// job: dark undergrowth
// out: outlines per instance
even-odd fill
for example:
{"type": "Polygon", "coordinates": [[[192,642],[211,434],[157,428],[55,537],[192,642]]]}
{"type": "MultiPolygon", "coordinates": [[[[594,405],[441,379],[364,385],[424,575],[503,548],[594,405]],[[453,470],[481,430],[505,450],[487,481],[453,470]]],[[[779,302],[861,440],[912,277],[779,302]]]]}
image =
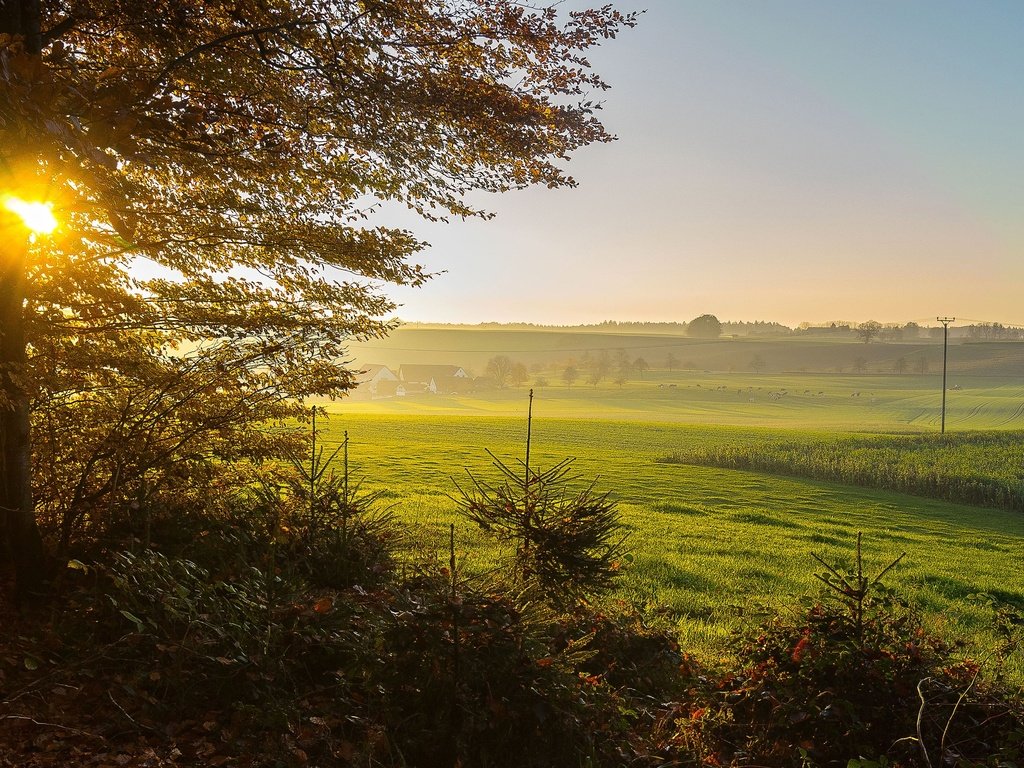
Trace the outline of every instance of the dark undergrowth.
{"type": "Polygon", "coordinates": [[[252,483],[213,513],[147,517],[143,538],[128,524],[117,547],[83,543],[47,599],[18,609],[0,604],[0,767],[55,766],[282,766],[516,766],[898,766],[1017,766],[1024,751],[1024,703],[999,675],[1004,660],[1017,652],[1021,608],[989,599],[1002,643],[984,660],[925,632],[912,602],[861,571],[859,549],[851,569],[820,561],[823,595],[756,620],[735,637],[730,654],[715,667],[699,663],[677,645],[669,615],[608,598],[608,590],[628,559],[611,502],[589,488],[569,493],[565,472],[504,471],[501,485],[481,483],[464,497],[467,519],[509,542],[510,560],[492,575],[467,577],[459,571],[454,538],[448,551],[412,557],[400,549],[401,530],[373,496],[360,495],[345,479],[312,472],[282,483],[252,483]]]}
{"type": "MultiPolygon", "coordinates": [[[[988,659],[977,659],[925,631],[912,604],[868,578],[845,572],[827,593],[756,621],[735,637],[729,663],[707,668],[688,656],[659,617],[618,601],[582,602],[566,611],[500,579],[465,581],[442,560],[418,562],[373,575],[373,586],[318,587],[313,573],[299,576],[269,562],[228,568],[221,557],[199,558],[150,550],[114,554],[69,572],[59,594],[44,606],[3,615],[5,630],[0,656],[0,765],[6,766],[582,766],[811,765],[1015,766],[1024,752],[1024,703],[999,680],[1000,659],[1016,652],[1018,610],[996,604],[1005,642],[988,659]]],[[[225,534],[196,530],[198,541],[225,534]]],[[[220,549],[205,540],[202,549],[208,556],[220,549]]]]}

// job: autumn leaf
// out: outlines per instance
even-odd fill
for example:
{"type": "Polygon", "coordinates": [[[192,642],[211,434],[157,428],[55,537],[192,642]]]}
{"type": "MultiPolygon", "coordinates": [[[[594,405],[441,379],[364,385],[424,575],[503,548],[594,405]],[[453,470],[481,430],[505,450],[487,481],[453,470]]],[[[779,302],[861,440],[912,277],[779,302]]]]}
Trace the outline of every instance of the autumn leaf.
{"type": "Polygon", "coordinates": [[[315,602],[313,605],[313,610],[319,614],[324,614],[328,613],[333,609],[334,601],[332,597],[323,597],[315,602]]]}

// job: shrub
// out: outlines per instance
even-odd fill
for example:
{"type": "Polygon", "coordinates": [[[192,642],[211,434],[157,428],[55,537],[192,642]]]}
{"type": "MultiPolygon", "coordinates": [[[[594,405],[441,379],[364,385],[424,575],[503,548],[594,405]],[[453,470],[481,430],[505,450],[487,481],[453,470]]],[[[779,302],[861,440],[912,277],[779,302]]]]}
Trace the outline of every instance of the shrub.
{"type": "Polygon", "coordinates": [[[850,571],[826,564],[826,572],[818,577],[828,585],[821,599],[807,601],[803,610],[793,615],[775,614],[738,638],[732,647],[742,668],[722,678],[697,723],[689,722],[686,727],[698,729],[723,759],[772,765],[843,764],[852,759],[897,761],[902,764],[985,764],[998,756],[1013,757],[1024,743],[1021,702],[981,680],[977,662],[956,658],[956,648],[925,632],[916,609],[877,580],[864,577],[858,544],[856,567],[850,571]]]}
{"type": "Polygon", "coordinates": [[[520,584],[536,586],[539,593],[563,605],[609,591],[628,554],[623,549],[623,537],[615,503],[605,494],[595,493],[593,484],[573,493],[568,486],[577,478],[569,476],[570,459],[543,471],[535,472],[524,467],[525,480],[497,458],[495,464],[504,476],[504,483],[491,485],[472,477],[475,492],[460,491],[459,505],[463,515],[502,542],[514,545],[514,558],[511,573],[520,584]]]}
{"type": "Polygon", "coordinates": [[[289,455],[290,464],[281,475],[282,487],[270,495],[288,500],[281,523],[282,532],[286,534],[288,562],[301,569],[302,574],[316,585],[333,588],[342,588],[358,584],[365,587],[380,584],[392,570],[395,547],[399,539],[400,529],[389,510],[380,506],[382,491],[364,492],[359,481],[352,480],[349,465],[349,439],[347,430],[341,445],[325,459],[323,448],[318,446],[314,412],[310,456],[307,460],[293,453],[289,455]],[[342,472],[335,471],[340,454],[342,472]]]}
{"type": "Polygon", "coordinates": [[[226,579],[212,578],[210,572],[189,560],[170,558],[149,550],[136,555],[125,553],[116,555],[109,571],[109,583],[105,591],[115,615],[107,620],[113,625],[130,623],[135,631],[131,641],[138,651],[139,673],[145,679],[151,671],[161,670],[153,682],[159,681],[160,699],[166,703],[199,703],[213,705],[256,698],[262,690],[289,690],[300,680],[315,678],[324,662],[317,661],[337,630],[340,616],[329,622],[301,597],[301,585],[272,572],[251,567],[226,579]]]}
{"type": "Polygon", "coordinates": [[[510,575],[521,585],[534,588],[534,592],[563,606],[577,604],[589,597],[607,592],[613,584],[624,562],[632,558],[624,551],[624,539],[616,505],[607,494],[596,493],[594,482],[574,492],[571,488],[579,478],[570,475],[572,459],[566,459],[543,471],[535,471],[529,464],[533,393],[531,389],[525,461],[519,473],[489,452],[503,480],[494,486],[471,475],[472,489],[466,490],[456,484],[459,494],[455,500],[464,516],[503,543],[513,545],[514,553],[510,575]]]}

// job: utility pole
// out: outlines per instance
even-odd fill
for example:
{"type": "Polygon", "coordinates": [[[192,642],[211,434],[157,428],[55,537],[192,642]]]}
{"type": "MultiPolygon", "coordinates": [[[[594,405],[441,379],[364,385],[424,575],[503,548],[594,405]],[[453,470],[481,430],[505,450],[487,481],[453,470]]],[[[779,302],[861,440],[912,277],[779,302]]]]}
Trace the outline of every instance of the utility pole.
{"type": "Polygon", "coordinates": [[[943,362],[942,385],[941,431],[941,435],[945,433],[946,393],[947,361],[948,335],[948,325],[956,319],[952,317],[936,317],[937,321],[942,323],[944,331],[943,338],[943,362]]]}

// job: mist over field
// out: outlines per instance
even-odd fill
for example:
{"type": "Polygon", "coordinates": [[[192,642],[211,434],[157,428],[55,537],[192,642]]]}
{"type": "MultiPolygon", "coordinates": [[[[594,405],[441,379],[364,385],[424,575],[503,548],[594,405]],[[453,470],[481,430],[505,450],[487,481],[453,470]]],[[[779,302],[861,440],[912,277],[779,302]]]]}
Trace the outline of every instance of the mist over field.
{"type": "MultiPolygon", "coordinates": [[[[590,364],[605,354],[615,356],[621,351],[629,352],[630,358],[642,357],[655,369],[790,373],[794,372],[843,373],[863,365],[862,373],[918,373],[924,359],[929,373],[941,372],[942,350],[942,328],[915,327],[912,332],[898,325],[866,344],[857,333],[857,324],[816,326],[793,330],[768,322],[761,324],[736,324],[735,332],[725,323],[721,334],[706,339],[687,334],[685,324],[649,323],[617,323],[573,327],[488,324],[469,326],[416,324],[400,325],[385,338],[349,344],[354,365],[385,364],[395,368],[405,363],[462,365],[482,377],[490,357],[503,354],[530,365],[590,364]]],[[[951,328],[950,342],[958,351],[949,357],[949,370],[1011,376],[1024,374],[1024,342],[1018,329],[1006,328],[1002,338],[994,338],[991,329],[976,327],[951,328]]]]}
{"type": "MultiPolygon", "coordinates": [[[[351,346],[354,366],[363,368],[362,383],[337,405],[347,411],[462,413],[474,410],[512,415],[520,412],[527,388],[534,387],[545,414],[605,419],[798,426],[851,429],[926,430],[941,426],[942,383],[944,350],[941,328],[881,327],[865,341],[857,326],[826,326],[792,330],[768,323],[737,328],[741,332],[703,338],[686,335],[682,325],[653,328],[630,324],[578,327],[402,326],[385,339],[351,346]],[[435,374],[439,381],[402,384],[404,365],[407,376],[417,376],[413,368],[425,366],[420,379],[435,374]],[[379,388],[368,380],[374,377],[394,380],[379,388]],[[447,378],[458,369],[459,379],[447,378]]],[[[1024,428],[1024,345],[1015,329],[1001,329],[997,339],[991,327],[954,327],[946,347],[947,422],[958,429],[1024,428]]]]}

